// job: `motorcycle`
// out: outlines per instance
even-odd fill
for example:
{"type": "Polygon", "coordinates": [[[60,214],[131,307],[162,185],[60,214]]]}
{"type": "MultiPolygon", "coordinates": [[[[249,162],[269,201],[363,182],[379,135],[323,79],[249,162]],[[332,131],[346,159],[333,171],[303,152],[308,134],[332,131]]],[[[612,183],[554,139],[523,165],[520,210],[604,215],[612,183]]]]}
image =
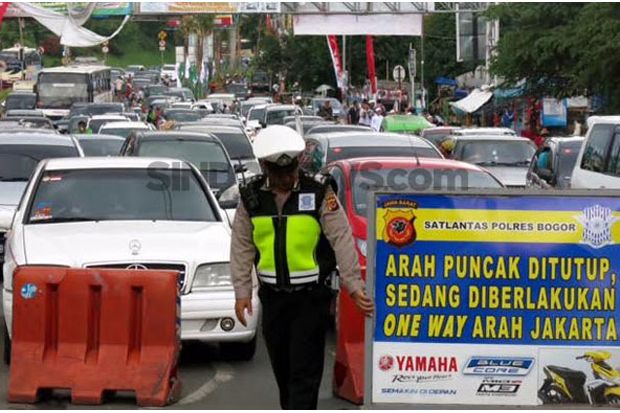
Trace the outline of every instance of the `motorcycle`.
{"type": "Polygon", "coordinates": [[[586,384],[586,376],[584,372],[562,367],[549,365],[542,367],[546,377],[538,393],[539,399],[545,404],[574,403],[583,403],[595,405],[602,404],[620,405],[620,371],[611,367],[606,361],[612,357],[608,351],[596,351],[594,352],[587,352],[583,355],[575,358],[579,360],[584,360],[590,364],[595,380],[586,384]]]}

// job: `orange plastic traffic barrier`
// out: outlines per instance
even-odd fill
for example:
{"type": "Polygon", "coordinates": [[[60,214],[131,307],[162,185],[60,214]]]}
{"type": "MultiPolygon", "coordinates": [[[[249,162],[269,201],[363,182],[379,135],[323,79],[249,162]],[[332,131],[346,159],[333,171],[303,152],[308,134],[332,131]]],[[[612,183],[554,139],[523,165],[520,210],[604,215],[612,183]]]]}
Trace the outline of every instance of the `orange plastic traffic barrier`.
{"type": "Polygon", "coordinates": [[[73,404],[101,404],[104,391],[135,391],[138,406],[163,406],[177,398],[181,389],[176,367],[180,348],[180,311],[177,272],[103,269],[76,269],[31,266],[18,268],[14,280],[12,339],[12,351],[8,395],[9,402],[36,402],[42,389],[70,389],[73,404]]]}
{"type": "MultiPolygon", "coordinates": [[[[359,311],[352,299],[346,290],[342,289],[339,293],[337,316],[337,339],[333,381],[333,390],[336,395],[355,404],[362,405],[364,398],[364,384],[365,318],[359,311]]],[[[365,280],[365,271],[362,267],[362,275],[365,280]]]]}

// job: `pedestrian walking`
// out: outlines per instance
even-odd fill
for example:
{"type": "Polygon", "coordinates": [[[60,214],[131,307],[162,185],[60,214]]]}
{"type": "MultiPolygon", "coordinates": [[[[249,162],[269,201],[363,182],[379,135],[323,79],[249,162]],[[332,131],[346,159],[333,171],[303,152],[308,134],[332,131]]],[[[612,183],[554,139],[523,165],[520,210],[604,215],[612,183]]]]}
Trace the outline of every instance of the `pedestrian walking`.
{"type": "Polygon", "coordinates": [[[283,409],[316,409],[324,361],[325,338],[332,295],[329,278],[338,265],[341,281],[360,311],[368,315],[374,311],[374,303],[365,293],[351,230],[344,212],[331,186],[329,176],[319,180],[300,171],[297,158],[305,148],[304,140],[297,132],[287,127],[276,125],[261,131],[254,140],[254,152],[261,162],[264,174],[255,177],[240,189],[241,198],[232,227],[231,258],[231,270],[236,299],[235,308],[237,319],[246,326],[246,312],[252,315],[252,273],[255,265],[260,284],[259,295],[262,306],[262,330],[279,391],[280,404],[283,409]]]}
{"type": "Polygon", "coordinates": [[[353,104],[349,110],[347,115],[347,119],[348,123],[352,125],[356,125],[359,123],[360,115],[360,108],[359,101],[355,100],[353,104]]]}
{"type": "Polygon", "coordinates": [[[123,96],[124,82],[121,76],[118,76],[118,77],[115,82],[115,90],[118,101],[122,101],[123,100],[123,96]]]}
{"type": "Polygon", "coordinates": [[[371,119],[371,128],[375,131],[379,132],[381,129],[382,122],[384,118],[383,113],[381,107],[377,107],[375,110],[375,114],[374,115],[371,119]]]}
{"type": "Polygon", "coordinates": [[[370,127],[371,125],[372,112],[369,105],[367,100],[365,99],[362,103],[362,109],[361,107],[360,114],[358,124],[370,127]]]}

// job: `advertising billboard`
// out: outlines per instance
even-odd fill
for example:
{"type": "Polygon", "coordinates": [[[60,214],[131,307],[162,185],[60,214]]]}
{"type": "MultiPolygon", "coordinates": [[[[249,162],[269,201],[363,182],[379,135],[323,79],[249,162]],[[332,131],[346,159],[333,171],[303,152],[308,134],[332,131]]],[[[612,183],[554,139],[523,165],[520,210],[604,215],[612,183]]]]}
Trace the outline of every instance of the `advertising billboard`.
{"type": "Polygon", "coordinates": [[[538,193],[493,192],[476,194],[375,194],[369,238],[369,281],[376,305],[376,316],[367,326],[367,338],[372,349],[367,358],[368,386],[365,394],[371,403],[507,405],[531,405],[565,403],[612,404],[620,401],[620,353],[618,338],[618,308],[617,277],[620,272],[620,197],[610,195],[577,193],[548,195],[538,193]]]}

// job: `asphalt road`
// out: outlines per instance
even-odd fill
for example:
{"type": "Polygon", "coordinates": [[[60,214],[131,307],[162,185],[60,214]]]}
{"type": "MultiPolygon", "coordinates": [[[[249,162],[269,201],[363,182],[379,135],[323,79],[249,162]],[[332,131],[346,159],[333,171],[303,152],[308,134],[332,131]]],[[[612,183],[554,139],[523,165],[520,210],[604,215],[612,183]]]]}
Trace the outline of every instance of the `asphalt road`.
{"type": "MultiPolygon", "coordinates": [[[[181,399],[176,404],[166,407],[170,409],[279,409],[277,387],[271,369],[262,336],[258,342],[257,352],[253,360],[245,362],[225,361],[219,354],[218,347],[195,342],[185,343],[181,355],[179,370],[183,388],[181,399]]],[[[131,393],[119,393],[97,406],[72,405],[67,391],[55,391],[50,398],[33,405],[8,403],[6,399],[9,373],[8,366],[0,363],[0,409],[129,409],[136,408],[135,399],[131,393]]],[[[333,330],[329,335],[326,353],[325,369],[319,403],[319,409],[355,409],[359,407],[335,397],[332,393],[332,374],[335,346],[333,330]]]]}

